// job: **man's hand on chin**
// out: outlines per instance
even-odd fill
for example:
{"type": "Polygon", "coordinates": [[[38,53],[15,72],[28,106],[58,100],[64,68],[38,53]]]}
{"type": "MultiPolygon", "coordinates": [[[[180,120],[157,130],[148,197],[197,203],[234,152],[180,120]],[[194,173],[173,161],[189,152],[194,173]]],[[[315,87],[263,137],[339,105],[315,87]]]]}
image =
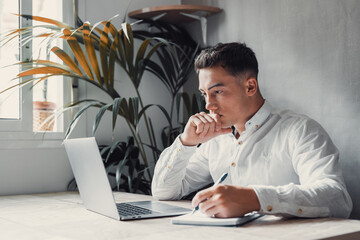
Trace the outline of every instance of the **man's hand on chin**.
{"type": "Polygon", "coordinates": [[[180,137],[182,144],[186,146],[194,146],[198,144],[203,143],[217,136],[224,134],[231,133],[233,129],[229,128],[222,128],[220,120],[220,116],[217,114],[209,114],[202,112],[194,115],[190,117],[185,127],[184,131],[180,137]]]}
{"type": "Polygon", "coordinates": [[[253,211],[257,211],[260,209],[260,205],[259,201],[255,192],[252,188],[246,187],[241,187],[230,185],[217,185],[201,191],[196,194],[192,201],[192,205],[195,206],[199,205],[199,209],[204,213],[209,216],[213,216],[221,218],[235,217],[239,217],[245,214],[253,211]]]}

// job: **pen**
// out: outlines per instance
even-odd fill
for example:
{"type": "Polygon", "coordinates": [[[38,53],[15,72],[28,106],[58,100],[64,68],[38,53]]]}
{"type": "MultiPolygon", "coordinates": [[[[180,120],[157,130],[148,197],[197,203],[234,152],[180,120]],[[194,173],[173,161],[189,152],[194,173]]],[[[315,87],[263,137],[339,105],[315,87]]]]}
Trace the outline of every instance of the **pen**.
{"type": "MultiPolygon", "coordinates": [[[[213,186],[215,186],[221,183],[225,180],[228,175],[228,173],[224,173],[213,186]]],[[[193,210],[191,214],[193,214],[199,209],[199,205],[197,205],[193,210]]]]}

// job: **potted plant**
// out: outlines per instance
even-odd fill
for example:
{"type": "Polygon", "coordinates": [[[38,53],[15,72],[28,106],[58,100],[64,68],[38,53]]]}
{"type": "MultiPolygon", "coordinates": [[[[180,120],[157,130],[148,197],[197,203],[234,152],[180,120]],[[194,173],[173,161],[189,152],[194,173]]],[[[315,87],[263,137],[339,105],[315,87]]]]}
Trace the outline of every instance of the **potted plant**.
{"type": "Polygon", "coordinates": [[[53,131],[54,129],[54,115],[56,108],[56,104],[53,102],[48,101],[48,97],[47,93],[48,89],[47,84],[48,84],[48,80],[47,79],[43,81],[42,93],[44,101],[33,101],[33,130],[34,132],[43,131],[53,131]]]}

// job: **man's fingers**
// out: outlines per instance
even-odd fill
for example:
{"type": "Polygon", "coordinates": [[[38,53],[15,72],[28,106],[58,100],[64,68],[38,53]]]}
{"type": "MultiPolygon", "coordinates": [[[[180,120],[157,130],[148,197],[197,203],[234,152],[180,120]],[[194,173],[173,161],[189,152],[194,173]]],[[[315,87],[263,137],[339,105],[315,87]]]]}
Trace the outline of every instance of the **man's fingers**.
{"type": "Polygon", "coordinates": [[[209,216],[214,217],[222,217],[220,216],[221,214],[217,206],[215,205],[211,205],[210,207],[205,210],[202,210],[202,212],[209,216]]]}
{"type": "Polygon", "coordinates": [[[213,119],[205,113],[204,112],[200,112],[202,113],[199,113],[194,116],[194,123],[195,123],[197,128],[195,133],[199,135],[199,137],[204,138],[208,133],[210,129],[210,132],[214,131],[214,119],[213,119]]]}
{"type": "Polygon", "coordinates": [[[199,205],[200,203],[205,201],[211,197],[213,193],[213,189],[211,187],[209,188],[208,188],[198,192],[193,199],[192,202],[193,207],[195,207],[199,205]]]}
{"type": "Polygon", "coordinates": [[[195,115],[196,117],[202,121],[202,123],[206,124],[208,121],[207,119],[200,114],[199,113],[195,115]]]}
{"type": "Polygon", "coordinates": [[[196,129],[195,133],[196,131],[196,134],[198,134],[202,132],[204,127],[204,124],[203,123],[198,117],[194,116],[192,122],[193,120],[194,125],[195,124],[196,129]]]}
{"type": "Polygon", "coordinates": [[[199,137],[204,138],[208,133],[210,126],[210,124],[205,124],[203,128],[203,130],[199,135],[199,137]]]}
{"type": "Polygon", "coordinates": [[[209,122],[212,123],[210,122],[214,122],[214,119],[209,115],[211,114],[206,114],[205,112],[201,112],[199,115],[203,117],[209,122]]]}

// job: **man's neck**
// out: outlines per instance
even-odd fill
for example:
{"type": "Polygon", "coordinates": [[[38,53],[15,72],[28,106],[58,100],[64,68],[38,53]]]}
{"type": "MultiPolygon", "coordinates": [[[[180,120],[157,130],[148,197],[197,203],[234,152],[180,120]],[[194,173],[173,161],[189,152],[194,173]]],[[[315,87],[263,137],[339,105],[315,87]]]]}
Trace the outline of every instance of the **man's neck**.
{"type": "Polygon", "coordinates": [[[252,106],[248,106],[252,109],[253,109],[249,115],[245,120],[245,121],[239,124],[234,125],[235,129],[235,137],[238,138],[239,138],[242,132],[245,131],[245,126],[246,122],[252,118],[259,110],[263,105],[265,103],[265,99],[261,97],[260,97],[255,100],[253,105],[252,106]]]}

